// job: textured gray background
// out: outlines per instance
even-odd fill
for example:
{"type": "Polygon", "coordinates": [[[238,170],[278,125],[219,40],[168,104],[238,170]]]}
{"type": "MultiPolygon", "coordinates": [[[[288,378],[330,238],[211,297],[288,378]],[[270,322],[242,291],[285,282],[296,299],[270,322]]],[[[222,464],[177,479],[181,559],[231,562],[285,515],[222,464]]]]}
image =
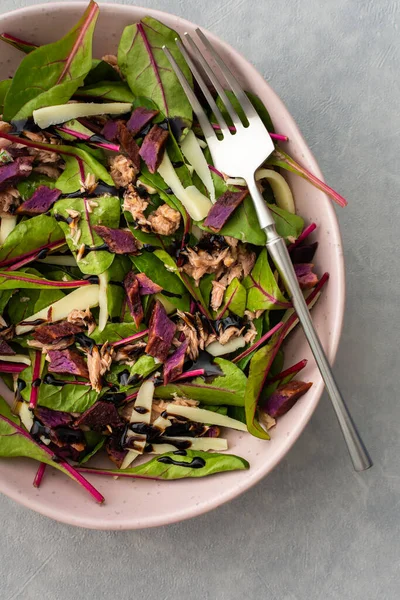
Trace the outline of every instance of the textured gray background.
{"type": "MultiPolygon", "coordinates": [[[[266,480],[237,500],[195,520],[153,530],[119,533],[84,531],[53,522],[23,508],[4,497],[0,498],[0,599],[59,600],[103,598],[165,600],[182,598],[220,600],[253,599],[284,600],[394,600],[400,597],[399,564],[400,421],[398,347],[397,295],[399,275],[398,226],[400,191],[400,168],[398,144],[400,128],[399,22],[400,8],[397,0],[223,0],[142,0],[141,4],[179,14],[211,29],[245,54],[265,76],[286,103],[306,137],[328,181],[350,199],[350,206],[339,214],[344,241],[347,266],[348,296],[344,332],[335,370],[375,461],[374,469],[359,476],[353,472],[328,402],[324,398],[302,437],[279,467],[266,480]]],[[[31,1],[0,0],[1,11],[36,3],[31,1]]]]}

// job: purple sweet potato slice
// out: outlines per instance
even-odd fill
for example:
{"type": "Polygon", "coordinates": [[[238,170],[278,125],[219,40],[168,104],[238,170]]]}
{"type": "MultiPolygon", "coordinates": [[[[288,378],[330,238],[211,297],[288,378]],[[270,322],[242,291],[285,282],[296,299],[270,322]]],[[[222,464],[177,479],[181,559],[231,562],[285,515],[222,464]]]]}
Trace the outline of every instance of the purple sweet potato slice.
{"type": "Polygon", "coordinates": [[[176,326],[169,318],[161,302],[157,301],[153,310],[150,320],[149,327],[148,341],[145,352],[162,362],[166,361],[176,330],[176,326]]]}
{"type": "Polygon", "coordinates": [[[305,394],[309,390],[313,383],[307,383],[293,379],[291,382],[279,386],[276,390],[268,399],[264,407],[265,412],[274,418],[280,417],[290,410],[301,396],[305,394]]]}
{"type": "Polygon", "coordinates": [[[236,192],[227,191],[220,196],[215,204],[211,208],[204,222],[204,226],[209,228],[215,232],[219,232],[239,205],[241,204],[248,194],[248,190],[247,189],[236,192]]]}
{"type": "Polygon", "coordinates": [[[37,419],[45,426],[50,428],[54,428],[60,426],[67,426],[71,425],[74,419],[71,414],[67,412],[54,410],[40,406],[36,406],[34,413],[37,419]]]}
{"type": "Polygon", "coordinates": [[[84,412],[77,420],[75,424],[78,427],[87,427],[92,430],[100,432],[107,429],[107,425],[112,428],[121,426],[122,422],[115,405],[110,402],[99,400],[91,407],[84,412]]]}
{"type": "Polygon", "coordinates": [[[131,271],[124,277],[124,286],[127,298],[127,301],[131,316],[133,317],[136,327],[139,327],[144,317],[144,313],[141,300],[139,285],[139,281],[137,277],[133,271],[131,271]]]}
{"type": "Polygon", "coordinates": [[[103,128],[101,132],[101,135],[106,139],[111,142],[115,142],[118,138],[119,129],[117,121],[109,119],[106,123],[103,128]]]}
{"type": "Polygon", "coordinates": [[[32,216],[39,215],[47,212],[58,199],[62,192],[55,188],[51,189],[46,186],[39,186],[31,197],[19,206],[16,212],[18,214],[32,216]]]}
{"type": "Polygon", "coordinates": [[[122,121],[117,121],[118,129],[118,139],[123,150],[131,160],[136,174],[140,172],[140,166],[139,147],[131,132],[130,132],[122,121]]]}
{"type": "Polygon", "coordinates": [[[50,359],[50,363],[48,367],[48,371],[54,373],[66,373],[89,379],[89,374],[87,365],[83,357],[77,350],[69,349],[63,350],[51,350],[47,353],[50,359]]]}
{"type": "Polygon", "coordinates": [[[32,167],[33,157],[27,156],[23,156],[17,158],[12,162],[0,167],[0,192],[11,186],[30,175],[32,171],[32,167]]]}
{"type": "Polygon", "coordinates": [[[126,125],[131,134],[135,136],[147,125],[151,122],[154,117],[160,112],[155,110],[148,109],[144,107],[137,107],[133,112],[131,116],[126,125]]]}
{"type": "Polygon", "coordinates": [[[318,277],[312,270],[314,265],[310,263],[303,263],[299,264],[295,264],[294,268],[299,284],[302,289],[310,289],[316,286],[318,282],[318,277]]]}
{"type": "Polygon", "coordinates": [[[148,295],[155,294],[161,292],[163,288],[151,280],[148,276],[143,273],[140,273],[135,276],[139,282],[139,289],[140,295],[148,295]]]}
{"type": "Polygon", "coordinates": [[[0,340],[0,355],[4,356],[8,356],[15,355],[16,353],[9,345],[6,341],[2,340],[0,340]]]}
{"type": "Polygon", "coordinates": [[[304,263],[311,263],[314,257],[316,251],[318,247],[318,242],[314,242],[314,243],[306,245],[300,245],[294,248],[290,253],[293,264],[304,263]]]}
{"type": "Polygon", "coordinates": [[[83,327],[76,324],[65,321],[63,322],[45,325],[45,324],[37,326],[33,333],[33,338],[40,343],[47,345],[57,342],[64,338],[72,336],[83,331],[83,327]]]}
{"type": "Polygon", "coordinates": [[[110,252],[117,254],[138,254],[138,249],[136,241],[132,233],[127,230],[110,228],[102,225],[97,225],[92,228],[102,238],[107,245],[110,252]]]}
{"type": "Polygon", "coordinates": [[[154,174],[157,170],[163,158],[165,146],[169,135],[169,132],[156,125],[154,125],[144,139],[139,153],[141,158],[144,160],[150,172],[154,174]]]}
{"type": "Polygon", "coordinates": [[[184,364],[186,351],[188,347],[188,340],[185,340],[177,349],[173,354],[169,356],[165,362],[163,371],[163,375],[164,385],[167,385],[171,381],[175,380],[182,373],[184,364]]]}

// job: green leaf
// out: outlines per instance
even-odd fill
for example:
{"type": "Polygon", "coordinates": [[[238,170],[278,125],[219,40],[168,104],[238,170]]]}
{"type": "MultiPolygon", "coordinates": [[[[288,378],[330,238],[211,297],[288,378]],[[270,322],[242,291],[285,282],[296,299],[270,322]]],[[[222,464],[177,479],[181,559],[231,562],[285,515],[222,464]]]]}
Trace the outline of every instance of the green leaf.
{"type": "Polygon", "coordinates": [[[40,310],[61,299],[65,295],[60,289],[48,289],[44,290],[32,289],[25,289],[15,294],[12,303],[10,303],[8,310],[9,317],[12,324],[16,324],[26,319],[40,310]]]}
{"type": "Polygon", "coordinates": [[[0,34],[0,40],[12,46],[18,50],[26,54],[30,53],[37,48],[37,45],[25,40],[23,40],[12,35],[7,33],[2,33],[4,34],[0,34]]]}
{"type": "Polygon", "coordinates": [[[5,79],[7,80],[0,81],[0,114],[3,112],[5,99],[11,85],[12,81],[11,79],[5,79]]]}
{"type": "Polygon", "coordinates": [[[103,100],[121,102],[133,102],[134,96],[129,87],[123,81],[99,81],[101,82],[91,84],[78,89],[75,96],[93,98],[97,100],[103,100]]]}
{"type": "Polygon", "coordinates": [[[263,248],[250,274],[243,281],[243,285],[247,290],[247,310],[254,311],[263,309],[268,310],[280,310],[284,308],[289,308],[290,306],[280,290],[269,263],[267,250],[263,248]]]}
{"type": "Polygon", "coordinates": [[[8,121],[23,119],[32,115],[33,111],[41,107],[67,103],[78,87],[83,85],[84,79],[92,66],[92,38],[99,10],[98,5],[91,1],[87,9],[81,19],[66,36],[57,42],[39,47],[28,54],[21,62],[15,74],[5,101],[4,113],[3,118],[8,121]]]}
{"type": "MultiPolygon", "coordinates": [[[[259,97],[252,93],[246,91],[245,93],[253,105],[268,131],[273,133],[274,129],[271,118],[267,109],[259,97]]],[[[226,94],[234,107],[240,118],[245,122],[247,120],[239,102],[232,91],[226,90],[226,94]]],[[[224,103],[218,95],[216,103],[228,123],[231,127],[233,124],[229,114],[226,109],[224,103]]]]}
{"type": "Polygon", "coordinates": [[[79,460],[79,464],[81,465],[86,463],[87,462],[102,449],[106,441],[106,437],[102,437],[102,438],[85,456],[79,460]]]}
{"type": "Polygon", "coordinates": [[[147,478],[165,480],[177,480],[187,478],[196,478],[203,477],[223,472],[239,470],[245,470],[249,468],[249,463],[244,459],[234,455],[205,452],[201,451],[187,450],[185,455],[179,455],[174,452],[169,452],[153,458],[152,460],[138,466],[122,470],[114,469],[97,469],[93,468],[85,469],[80,469],[82,472],[126,476],[130,476],[140,478],[147,478]],[[204,464],[201,468],[195,468],[191,467],[191,462],[194,466],[204,464]],[[188,463],[183,465],[178,463],[188,463]]]}
{"type": "Polygon", "coordinates": [[[4,312],[11,297],[14,294],[14,290],[10,289],[12,290],[8,290],[0,291],[0,314],[2,315],[4,312]]]}
{"type": "Polygon", "coordinates": [[[155,247],[164,248],[165,246],[169,246],[172,242],[172,238],[168,236],[159,236],[155,234],[142,231],[135,224],[132,216],[129,211],[124,211],[124,217],[128,226],[134,237],[144,244],[148,244],[155,247]]]}
{"type": "MultiPolygon", "coordinates": [[[[220,414],[227,416],[228,414],[228,408],[227,406],[220,406],[204,405],[204,406],[200,404],[198,408],[203,408],[212,412],[220,414]]],[[[228,407],[230,408],[242,408],[240,407],[228,407]]]]}
{"type": "Polygon", "coordinates": [[[155,396],[159,398],[170,399],[173,394],[193,399],[208,405],[230,405],[244,406],[244,395],[246,387],[247,379],[243,372],[235,365],[230,361],[220,358],[216,358],[214,362],[222,369],[224,376],[217,377],[210,383],[205,382],[202,378],[196,378],[189,382],[175,383],[171,383],[165,386],[156,387],[155,392],[155,396]]]}
{"type": "Polygon", "coordinates": [[[172,258],[163,250],[159,257],[157,251],[153,252],[146,251],[144,250],[139,256],[131,256],[130,258],[137,270],[146,274],[149,278],[168,292],[179,294],[183,294],[187,291],[178,274],[171,271],[177,268],[172,258]],[[165,265],[170,266],[171,270],[166,268],[165,265]]]}
{"type": "Polygon", "coordinates": [[[189,127],[192,120],[192,108],[162,48],[164,45],[168,47],[188,81],[192,84],[192,76],[189,68],[178,48],[175,41],[177,33],[151,17],[146,17],[138,23],[125,28],[120,41],[118,52],[118,64],[132,91],[136,96],[144,96],[152,100],[157,106],[164,116],[182,118],[189,127]]]}
{"type": "MultiPolygon", "coordinates": [[[[189,218],[186,210],[178,198],[174,194],[166,192],[168,186],[159,174],[158,172],[153,174],[148,171],[147,167],[143,164],[140,179],[143,183],[155,188],[157,191],[161,199],[171,207],[180,212],[183,218],[184,225],[185,227],[189,218]]],[[[186,187],[193,184],[190,175],[187,166],[183,165],[175,170],[183,186],[186,187]]]]}
{"type": "Polygon", "coordinates": [[[31,252],[52,243],[63,239],[63,233],[57,222],[53,217],[44,214],[32,218],[21,221],[11,232],[7,237],[0,249],[0,262],[31,252]]]}
{"type": "Polygon", "coordinates": [[[199,283],[199,288],[202,296],[207,306],[211,305],[210,304],[210,300],[212,288],[212,283],[215,278],[215,273],[210,273],[212,274],[207,274],[202,277],[199,283]]]}
{"type": "MultiPolygon", "coordinates": [[[[266,237],[264,231],[260,228],[256,212],[251,197],[247,196],[238,208],[234,212],[232,216],[220,231],[221,235],[234,237],[243,242],[247,242],[259,246],[264,246],[266,242],[266,237]]],[[[233,186],[226,186],[221,178],[213,174],[214,184],[216,180],[220,181],[218,192],[222,191],[219,195],[229,189],[235,191],[238,189],[233,186]]],[[[196,224],[202,229],[211,233],[213,232],[200,222],[196,224]]]]}
{"type": "Polygon", "coordinates": [[[246,423],[246,418],[245,411],[244,407],[232,406],[228,408],[228,416],[239,421],[243,423],[246,423]]]}
{"type": "Polygon", "coordinates": [[[128,323],[124,322],[122,323],[108,323],[102,332],[97,328],[93,331],[90,337],[98,344],[102,344],[106,342],[112,343],[123,339],[129,337],[147,328],[144,324],[138,329],[132,321],[128,323]]]}
{"type": "Polygon", "coordinates": [[[53,189],[55,186],[54,180],[43,174],[35,172],[32,172],[30,176],[22,181],[18,182],[16,186],[20,194],[23,201],[29,199],[34,193],[38,187],[43,185],[51,189],[53,189]]]}
{"type": "MultiPolygon", "coordinates": [[[[193,279],[187,275],[182,273],[179,269],[175,261],[165,250],[160,250],[158,249],[153,252],[166,266],[169,270],[177,275],[189,293],[196,301],[202,305],[203,311],[207,316],[212,317],[209,313],[208,303],[206,303],[202,295],[201,288],[196,286],[193,279]]],[[[152,278],[152,275],[149,277],[152,278]]]]}
{"type": "Polygon", "coordinates": [[[54,456],[51,450],[33,440],[28,432],[20,425],[19,421],[14,416],[10,414],[9,408],[2,398],[1,400],[0,409],[0,456],[9,458],[14,457],[27,457],[51,466],[59,470],[83,486],[100,502],[104,500],[100,494],[76,471],[65,462],[58,460],[54,460],[54,456]]]}
{"type": "Polygon", "coordinates": [[[255,353],[250,362],[250,367],[245,394],[245,404],[246,422],[248,430],[252,435],[262,439],[270,439],[269,435],[261,426],[256,419],[256,412],[259,401],[273,361],[279,349],[282,337],[278,331],[269,341],[269,343],[262,347],[255,353]]]}
{"type": "MultiPolygon", "coordinates": [[[[39,386],[38,403],[40,405],[55,410],[82,413],[93,405],[100,395],[88,385],[67,384],[62,387],[43,383],[39,386]]],[[[28,366],[19,376],[26,383],[26,387],[21,391],[21,395],[24,400],[29,401],[32,382],[32,366],[28,366]]],[[[75,381],[74,377],[70,375],[62,375],[62,380],[67,381],[75,381]]],[[[42,379],[47,371],[47,363],[42,374],[42,379]]]]}
{"type": "MultiPolygon", "coordinates": [[[[79,212],[81,216],[79,221],[78,226],[81,231],[81,235],[77,243],[71,237],[71,230],[68,224],[61,221],[60,226],[64,233],[66,241],[71,251],[75,257],[81,245],[85,244],[91,247],[101,245],[104,241],[93,231],[93,226],[98,225],[102,225],[113,228],[119,227],[120,213],[120,203],[119,198],[104,196],[96,199],[97,207],[92,206],[89,213],[87,200],[83,198],[66,198],[58,201],[53,208],[54,214],[59,214],[66,218],[68,215],[67,210],[73,209],[79,212]]],[[[90,251],[78,262],[78,266],[83,273],[88,274],[101,274],[111,266],[115,255],[107,251],[90,251]]]]}
{"type": "Polygon", "coordinates": [[[297,239],[303,230],[304,228],[304,222],[303,218],[295,214],[290,213],[274,204],[268,204],[273,216],[276,225],[277,233],[281,236],[286,239],[290,238],[297,239]]]}
{"type": "Polygon", "coordinates": [[[59,149],[68,153],[63,155],[66,165],[66,167],[62,174],[55,183],[55,187],[61,190],[62,194],[67,194],[78,191],[81,186],[81,182],[85,180],[86,176],[90,174],[94,175],[97,181],[101,180],[108,185],[114,186],[113,180],[105,167],[88,152],[80,148],[69,146],[59,146],[59,149]]]}
{"type": "Polygon", "coordinates": [[[92,59],[92,66],[88,74],[85,79],[85,86],[96,84],[102,82],[121,82],[121,78],[119,74],[116,69],[106,62],[102,60],[96,59],[92,59]]]}
{"type": "Polygon", "coordinates": [[[224,299],[224,303],[220,313],[223,313],[227,310],[241,317],[244,317],[244,312],[246,308],[246,300],[247,294],[246,289],[240,282],[238,278],[234,278],[227,288],[225,292],[224,299]]]}
{"type": "Polygon", "coordinates": [[[0,290],[10,290],[21,289],[25,290],[30,289],[42,290],[59,289],[71,289],[83,286],[82,285],[82,281],[77,281],[73,282],[69,281],[54,281],[40,277],[36,275],[28,273],[24,271],[0,271],[0,290]]]}

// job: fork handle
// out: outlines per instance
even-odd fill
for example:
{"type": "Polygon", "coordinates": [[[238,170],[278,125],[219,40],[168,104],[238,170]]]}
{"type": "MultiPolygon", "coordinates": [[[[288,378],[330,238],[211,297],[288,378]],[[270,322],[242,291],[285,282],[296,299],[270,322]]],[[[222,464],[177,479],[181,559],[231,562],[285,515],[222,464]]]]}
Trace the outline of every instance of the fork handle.
{"type": "Polygon", "coordinates": [[[362,471],[370,468],[373,464],[337,385],[324,350],[315,330],[308,307],[298,283],[292,262],[284,239],[277,234],[274,220],[271,213],[264,200],[253,177],[247,180],[250,193],[253,199],[261,227],[264,229],[267,238],[266,247],[289,294],[323,379],[338,420],[354,466],[355,471],[362,471]]]}

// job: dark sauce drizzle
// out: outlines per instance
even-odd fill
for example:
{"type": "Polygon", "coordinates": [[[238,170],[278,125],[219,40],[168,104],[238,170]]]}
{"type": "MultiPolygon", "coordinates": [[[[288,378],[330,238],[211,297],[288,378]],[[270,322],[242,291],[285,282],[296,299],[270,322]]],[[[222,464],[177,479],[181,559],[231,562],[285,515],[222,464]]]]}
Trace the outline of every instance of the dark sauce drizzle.
{"type": "MultiPolygon", "coordinates": [[[[156,460],[160,463],[183,467],[196,469],[203,468],[206,464],[205,460],[200,457],[194,457],[191,462],[180,461],[176,460],[169,456],[161,456],[156,460]]],[[[173,453],[176,454],[181,451],[178,451],[173,453]]]]}

